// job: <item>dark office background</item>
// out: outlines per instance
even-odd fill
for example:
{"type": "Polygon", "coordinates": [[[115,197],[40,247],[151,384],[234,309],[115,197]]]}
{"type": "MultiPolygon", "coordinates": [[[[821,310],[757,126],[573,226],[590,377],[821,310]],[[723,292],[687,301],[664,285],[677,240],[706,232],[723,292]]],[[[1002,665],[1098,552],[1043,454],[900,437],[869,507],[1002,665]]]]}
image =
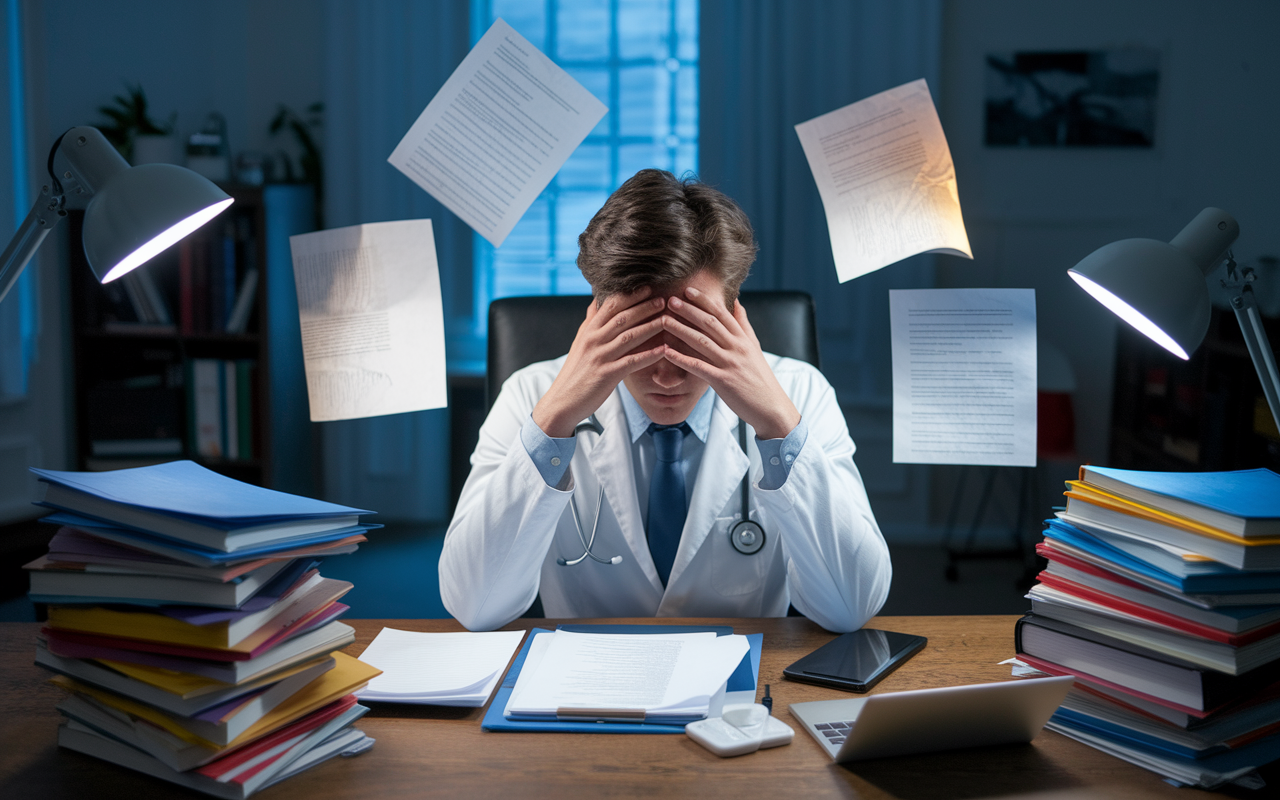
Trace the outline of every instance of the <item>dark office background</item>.
{"type": "MultiPolygon", "coordinates": [[[[1280,252],[1276,143],[1280,125],[1280,5],[1264,0],[1081,0],[1030,4],[1017,0],[742,0],[702,0],[700,31],[700,172],[743,203],[757,228],[762,256],[747,288],[806,289],[818,298],[823,364],[844,405],[874,509],[895,555],[896,578],[888,610],[899,613],[1017,612],[1020,560],[960,563],[957,583],[944,580],[947,523],[955,521],[957,540],[971,526],[985,473],[970,472],[960,493],[961,468],[892,464],[887,289],[927,287],[1023,287],[1037,290],[1038,337],[1074,377],[1075,454],[1043,460],[1035,470],[997,473],[992,503],[976,523],[977,550],[1008,547],[1019,488],[1033,491],[1023,544],[1080,462],[1113,463],[1122,456],[1150,468],[1177,468],[1192,445],[1200,457],[1181,468],[1247,465],[1214,463],[1213,443],[1196,440],[1195,417],[1209,414],[1251,425],[1253,397],[1208,402],[1215,389],[1178,384],[1180,374],[1151,366],[1145,346],[1130,346],[1113,318],[1069,282],[1065,270],[1104,242],[1134,236],[1168,240],[1205,205],[1226,208],[1241,222],[1235,258],[1252,265],[1280,252]],[[974,260],[920,256],[844,285],[836,282],[821,204],[792,126],[877,92],[920,77],[927,78],[951,147],[974,260]],[[1128,50],[1156,52],[1153,146],[1027,146],[986,144],[989,55],[1128,50]],[[1119,417],[1112,408],[1127,382],[1136,385],[1119,417]],[[1166,408],[1141,403],[1167,396],[1166,408]]],[[[430,217],[435,227],[452,360],[451,409],[372,420],[310,425],[302,434],[316,455],[307,479],[316,495],[378,511],[388,526],[354,556],[335,560],[325,573],[355,580],[354,616],[443,616],[435,584],[435,557],[483,398],[477,391],[471,231],[385,162],[388,153],[466,53],[473,33],[468,2],[263,0],[6,1],[21,14],[21,64],[28,175],[35,176],[53,138],[68,127],[101,120],[97,110],[131,82],[143,86],[157,118],[176,114],[176,133],[185,140],[214,111],[224,116],[232,152],[297,153],[297,144],[267,130],[281,105],[300,111],[323,100],[326,225],[430,217]]],[[[3,598],[21,592],[20,558],[39,553],[43,529],[28,524],[35,488],[25,469],[76,467],[66,243],[52,242],[33,263],[37,328],[26,395],[0,401],[0,508],[3,598]]],[[[0,238],[13,233],[15,165],[0,163],[0,238]]],[[[1231,457],[1265,463],[1276,455],[1262,444],[1231,457]]],[[[22,618],[31,611],[20,598],[0,605],[3,618],[22,618]]],[[[1267,306],[1280,306],[1280,273],[1271,268],[1267,306]]],[[[15,302],[5,301],[0,325],[15,325],[15,302]]],[[[4,61],[15,71],[7,22],[4,61]]],[[[5,125],[0,141],[11,152],[12,126],[5,125]]],[[[4,87],[6,110],[15,85],[4,87]]]]}

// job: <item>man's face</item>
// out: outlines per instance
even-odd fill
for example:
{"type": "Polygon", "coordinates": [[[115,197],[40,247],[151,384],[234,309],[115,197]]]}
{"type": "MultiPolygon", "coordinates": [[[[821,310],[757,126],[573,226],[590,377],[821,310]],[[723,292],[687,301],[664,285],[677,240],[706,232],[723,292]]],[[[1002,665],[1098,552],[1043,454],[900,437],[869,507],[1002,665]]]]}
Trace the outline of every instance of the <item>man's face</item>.
{"type": "MultiPolygon", "coordinates": [[[[653,422],[663,425],[677,424],[686,420],[708,387],[708,383],[664,358],[649,366],[628,374],[623,381],[641,407],[653,422]]],[[[685,282],[659,292],[655,296],[683,296],[685,288],[692,287],[702,292],[710,301],[724,307],[724,285],[709,271],[704,270],[685,282]]],[[[681,352],[697,357],[701,356],[672,333],[662,332],[636,349],[649,349],[662,341],[681,352]]],[[[664,308],[663,314],[673,315],[672,311],[664,308]]]]}

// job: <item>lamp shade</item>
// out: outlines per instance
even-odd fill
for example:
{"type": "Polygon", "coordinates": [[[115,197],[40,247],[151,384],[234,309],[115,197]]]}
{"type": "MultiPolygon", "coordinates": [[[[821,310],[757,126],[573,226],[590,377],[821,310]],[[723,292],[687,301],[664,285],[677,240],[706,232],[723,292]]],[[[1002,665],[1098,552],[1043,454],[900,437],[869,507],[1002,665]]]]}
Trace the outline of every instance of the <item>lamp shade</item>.
{"type": "Polygon", "coordinates": [[[84,249],[90,267],[101,282],[106,283],[122,276],[166,249],[219,214],[234,201],[208,179],[182,167],[166,164],[145,164],[118,171],[96,190],[85,211],[83,230],[84,249]]]}
{"type": "Polygon", "coordinates": [[[1204,272],[1188,253],[1172,244],[1150,239],[1126,239],[1103,246],[1080,261],[1068,274],[1096,299],[1127,322],[1172,353],[1185,360],[1199,346],[1207,331],[1211,314],[1211,308],[1204,272]]]}
{"type": "Polygon", "coordinates": [[[1220,264],[1239,234],[1239,225],[1230,213],[1217,208],[1204,208],[1169,244],[1149,239],[1129,239],[1112,243],[1096,250],[1067,272],[1075,281],[1106,307],[1173,354],[1185,360],[1203,341],[1211,316],[1211,306],[1205,280],[1220,264]]]}

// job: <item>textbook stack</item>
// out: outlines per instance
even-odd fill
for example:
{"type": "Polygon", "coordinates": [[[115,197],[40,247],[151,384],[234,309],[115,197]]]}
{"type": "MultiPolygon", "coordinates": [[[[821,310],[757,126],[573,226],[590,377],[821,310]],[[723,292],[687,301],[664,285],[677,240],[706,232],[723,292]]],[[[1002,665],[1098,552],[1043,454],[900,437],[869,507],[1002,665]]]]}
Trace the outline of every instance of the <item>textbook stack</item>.
{"type": "Polygon", "coordinates": [[[1048,674],[1076,676],[1076,683],[1049,728],[1158,773],[1176,783],[1212,788],[1226,784],[1259,785],[1255,769],[1280,758],[1280,475],[1266,470],[1212,473],[1160,473],[1085,466],[1078,481],[1068,481],[1067,507],[1048,522],[1038,551],[1049,563],[1028,595],[1033,611],[1017,623],[1018,658],[1048,674]]]}
{"type": "Polygon", "coordinates": [[[52,681],[68,694],[56,709],[63,715],[58,744],[218,797],[241,798],[332,757],[359,753],[373,742],[352,725],[366,710],[353,695],[380,671],[338,651],[354,640],[354,630],[337,619],[349,608],[340,601],[352,584],[321,577],[316,566],[327,556],[354,552],[372,526],[358,522],[363,511],[242,484],[184,460],[160,465],[98,473],[33,470],[45,488],[42,504],[55,510],[45,521],[59,526],[46,555],[29,565],[32,601],[48,605],[48,621],[37,642],[36,663],[57,674],[52,681]]]}

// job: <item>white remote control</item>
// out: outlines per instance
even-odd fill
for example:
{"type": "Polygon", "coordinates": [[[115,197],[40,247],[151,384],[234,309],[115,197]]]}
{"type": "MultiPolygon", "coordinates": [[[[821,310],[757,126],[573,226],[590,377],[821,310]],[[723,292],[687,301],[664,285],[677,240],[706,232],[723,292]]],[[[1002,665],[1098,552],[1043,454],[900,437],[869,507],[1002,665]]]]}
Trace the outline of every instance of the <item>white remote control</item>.
{"type": "Polygon", "coordinates": [[[687,724],[685,729],[688,736],[712,752],[722,757],[737,756],[753,752],[759,749],[789,744],[794,736],[794,731],[787,725],[769,714],[768,709],[759,704],[733,704],[724,706],[722,717],[700,720],[687,724]]]}

